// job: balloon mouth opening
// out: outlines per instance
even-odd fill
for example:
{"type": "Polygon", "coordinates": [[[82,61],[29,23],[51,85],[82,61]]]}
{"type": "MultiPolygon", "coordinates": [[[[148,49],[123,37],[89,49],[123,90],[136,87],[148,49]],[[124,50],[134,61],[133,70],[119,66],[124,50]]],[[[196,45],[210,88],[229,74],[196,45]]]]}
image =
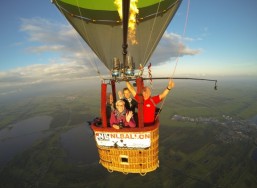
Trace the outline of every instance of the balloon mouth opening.
{"type": "Polygon", "coordinates": [[[130,56],[126,56],[125,64],[124,65],[120,63],[120,62],[119,58],[115,57],[114,59],[113,57],[113,62],[112,77],[119,77],[130,76],[134,76],[135,74],[135,63],[133,62],[133,58],[130,56]]]}

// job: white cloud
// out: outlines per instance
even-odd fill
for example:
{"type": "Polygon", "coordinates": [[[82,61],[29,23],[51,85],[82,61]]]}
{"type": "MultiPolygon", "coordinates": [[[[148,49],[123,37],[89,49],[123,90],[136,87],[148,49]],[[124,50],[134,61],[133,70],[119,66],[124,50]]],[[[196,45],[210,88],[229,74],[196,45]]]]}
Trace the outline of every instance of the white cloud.
{"type": "MultiPolygon", "coordinates": [[[[25,67],[18,68],[5,72],[0,72],[0,82],[2,85],[15,84],[28,84],[48,81],[74,79],[84,78],[90,76],[97,76],[97,68],[103,75],[108,70],[101,64],[99,62],[94,54],[77,33],[70,25],[54,22],[41,18],[23,19],[21,21],[21,25],[20,30],[28,35],[28,44],[27,51],[31,53],[40,54],[44,54],[49,58],[45,64],[36,64],[25,67]],[[48,54],[55,54],[51,56],[48,54]]],[[[173,58],[178,56],[199,54],[200,50],[194,50],[187,47],[182,42],[186,40],[190,41],[193,39],[185,38],[181,38],[181,36],[171,33],[166,32],[156,50],[151,60],[155,62],[166,62],[173,58]]]]}
{"type": "Polygon", "coordinates": [[[195,55],[200,53],[202,51],[198,49],[197,50],[193,49],[191,49],[181,42],[186,41],[193,41],[193,39],[191,38],[183,38],[179,35],[173,33],[169,33],[165,32],[162,38],[153,55],[153,56],[150,61],[152,61],[154,66],[155,65],[162,64],[172,59],[173,58],[175,58],[187,55],[195,55]]]}
{"type": "Polygon", "coordinates": [[[59,52],[61,56],[66,56],[69,54],[86,51],[88,54],[90,49],[79,40],[81,40],[79,36],[76,32],[70,25],[66,25],[54,22],[40,18],[34,18],[32,19],[21,19],[21,31],[25,32],[28,36],[28,41],[32,42],[36,45],[31,46],[28,50],[33,53],[52,52],[52,51],[59,52]]]}
{"type": "Polygon", "coordinates": [[[0,85],[3,86],[8,86],[12,85],[13,86],[18,85],[33,84],[43,82],[51,82],[58,81],[63,80],[61,81],[76,79],[84,79],[88,77],[90,77],[97,76],[85,66],[82,64],[70,63],[66,63],[60,64],[38,64],[20,68],[17,68],[7,72],[0,72],[0,85]]]}
{"type": "Polygon", "coordinates": [[[52,51],[57,51],[57,52],[65,49],[65,47],[61,45],[51,45],[53,46],[47,45],[43,45],[41,46],[31,47],[27,49],[31,52],[36,53],[50,52],[48,51],[54,52],[52,51]]]}

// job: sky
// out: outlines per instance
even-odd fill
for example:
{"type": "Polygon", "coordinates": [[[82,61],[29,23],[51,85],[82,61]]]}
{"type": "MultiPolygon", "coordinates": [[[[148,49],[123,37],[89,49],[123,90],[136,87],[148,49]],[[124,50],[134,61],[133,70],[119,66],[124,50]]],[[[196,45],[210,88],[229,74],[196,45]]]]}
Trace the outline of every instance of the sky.
{"type": "MultiPolygon", "coordinates": [[[[257,77],[257,26],[256,22],[257,14],[257,0],[214,0],[184,0],[165,33],[156,50],[153,55],[153,60],[158,58],[164,60],[156,66],[153,66],[152,71],[153,76],[165,75],[170,76],[182,76],[209,77],[214,78],[218,76],[257,77]],[[172,53],[172,48],[178,48],[179,43],[183,44],[184,50],[180,57],[176,58],[172,53]]],[[[27,0],[21,3],[21,0],[14,0],[10,1],[2,1],[0,8],[0,20],[1,24],[0,35],[0,87],[19,84],[33,84],[48,81],[77,79],[94,76],[97,76],[96,64],[97,61],[88,46],[80,38],[64,17],[50,0],[27,0]]]]}

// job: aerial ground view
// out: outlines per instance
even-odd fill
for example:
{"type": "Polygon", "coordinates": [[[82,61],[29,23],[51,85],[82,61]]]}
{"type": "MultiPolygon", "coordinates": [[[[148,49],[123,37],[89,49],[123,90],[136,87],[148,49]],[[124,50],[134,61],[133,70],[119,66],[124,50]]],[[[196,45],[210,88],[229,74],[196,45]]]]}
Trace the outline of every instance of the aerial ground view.
{"type": "MultiPolygon", "coordinates": [[[[0,188],[197,188],[257,188],[257,38],[257,0],[242,1],[206,0],[42,0],[12,1],[1,1],[0,12],[0,163],[0,188]],[[124,97],[130,92],[139,103],[137,111],[139,115],[135,119],[124,102],[119,100],[116,106],[109,105],[110,92],[115,93],[114,100],[122,98],[118,93],[126,86],[130,89],[124,91],[124,97]],[[157,121],[154,120],[156,106],[161,108],[157,121]]],[[[127,97],[126,102],[132,104],[132,99],[127,97]]]]}
{"type": "MultiPolygon", "coordinates": [[[[137,174],[125,174],[117,172],[110,173],[98,163],[99,159],[93,134],[87,123],[99,115],[100,95],[100,88],[93,86],[97,81],[88,80],[57,83],[35,86],[16,88],[10,88],[1,94],[0,149],[1,149],[0,170],[1,187],[134,187],[246,187],[256,187],[257,183],[257,135],[256,82],[252,80],[238,80],[220,79],[218,83],[218,90],[214,90],[212,83],[189,81],[176,81],[176,86],[166,99],[160,117],[159,161],[160,165],[155,171],[147,173],[144,177],[137,174]]],[[[153,94],[157,93],[167,85],[165,81],[154,81],[153,94]]]]}

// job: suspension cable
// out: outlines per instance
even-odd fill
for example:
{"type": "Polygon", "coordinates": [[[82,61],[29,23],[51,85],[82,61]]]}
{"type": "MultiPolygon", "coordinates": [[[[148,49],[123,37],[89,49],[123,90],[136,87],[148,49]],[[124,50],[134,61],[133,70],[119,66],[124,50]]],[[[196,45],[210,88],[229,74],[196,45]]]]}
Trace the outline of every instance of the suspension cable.
{"type": "MultiPolygon", "coordinates": [[[[90,59],[92,60],[88,62],[90,63],[92,67],[98,75],[101,81],[103,79],[100,72],[94,57],[92,56],[92,52],[88,54],[90,54],[90,59]],[[93,60],[94,64],[92,62],[93,60]]],[[[75,37],[78,42],[79,40],[79,43],[82,49],[84,49],[86,52],[86,50],[81,41],[75,33],[73,33],[74,39],[75,37]]],[[[58,1],[55,1],[57,6],[59,7],[59,9],[63,15],[65,15],[63,10],[62,6],[58,4],[58,1]]],[[[78,3],[78,1],[76,0],[78,9],[80,13],[81,19],[82,17],[82,16],[78,3]]],[[[84,24],[83,20],[82,22],[83,26],[85,31],[86,31],[84,24]]],[[[70,24],[66,18],[67,23],[69,23],[69,26],[70,24]]],[[[85,65],[83,68],[85,69],[85,65]]],[[[86,33],[88,32],[84,32],[86,33]]]]}
{"type": "MultiPolygon", "coordinates": [[[[149,47],[151,38],[152,38],[153,30],[155,24],[158,14],[160,6],[161,0],[159,0],[159,1],[156,13],[154,17],[154,19],[153,23],[151,27],[150,36],[148,39],[146,49],[145,47],[144,58],[142,59],[145,59],[147,51],[149,47]]],[[[147,62],[143,62],[143,67],[145,67],[146,63],[147,62]]]]}
{"type": "MultiPolygon", "coordinates": [[[[170,80],[174,79],[174,76],[178,63],[181,51],[181,46],[182,48],[181,44],[179,44],[177,58],[176,56],[175,66],[172,73],[171,74],[169,78],[169,80],[170,80]]],[[[185,22],[183,31],[182,38],[184,38],[186,31],[188,20],[189,14],[190,4],[190,0],[188,0],[187,9],[185,22]]],[[[166,100],[167,95],[163,100],[160,107],[160,111],[159,109],[157,116],[156,114],[156,118],[158,117],[161,111],[161,110],[163,107],[166,100]]],[[[215,88],[214,86],[215,90],[217,88],[216,84],[217,82],[218,81],[214,80],[215,82],[215,88]]],[[[194,78],[183,78],[186,79],[192,79],[197,80],[194,78]]],[[[205,79],[196,79],[199,80],[207,80],[205,79]]]]}
{"type": "MultiPolygon", "coordinates": [[[[91,52],[90,55],[91,59],[90,57],[91,60],[92,58],[95,65],[95,68],[92,62],[90,61],[89,61],[92,67],[94,68],[100,79],[101,80],[103,80],[103,78],[98,67],[94,57],[93,58],[91,52]]],[[[82,15],[81,10],[79,6],[78,0],[76,0],[77,8],[78,8],[82,23],[85,34],[87,35],[87,30],[85,26],[85,24],[82,18],[82,15]]],[[[80,42],[81,44],[81,41],[80,42]]]]}
{"type": "MultiPolygon", "coordinates": [[[[190,0],[188,0],[187,9],[185,22],[183,31],[182,38],[183,38],[185,37],[188,20],[190,7],[190,0]]],[[[170,77],[171,79],[174,75],[176,70],[180,55],[182,49],[182,45],[179,43],[178,54],[176,58],[175,67],[170,77]]]]}
{"type": "MultiPolygon", "coordinates": [[[[150,38],[149,36],[148,41],[146,49],[148,49],[150,41],[151,40],[154,26],[159,12],[161,0],[159,0],[159,2],[156,14],[155,13],[155,18],[153,23],[152,26],[150,34],[150,38]]],[[[164,22],[164,24],[162,24],[162,30],[165,26],[166,28],[167,23],[171,20],[169,18],[171,17],[169,16],[174,12],[170,11],[170,15],[168,16],[167,17],[167,18],[164,22]]],[[[150,51],[154,50],[152,49],[155,48],[155,45],[152,45],[151,49],[150,51]]],[[[144,62],[143,64],[143,68],[145,66],[147,62],[144,62]]],[[[158,36],[159,37],[163,34],[161,33],[159,33],[158,36]]],[[[145,59],[146,54],[146,50],[145,52],[144,59],[145,59]]],[[[175,1],[173,5],[171,5],[171,7],[176,3],[175,1]]],[[[155,43],[156,45],[157,41],[155,41],[155,43]]],[[[148,56],[150,56],[149,54],[148,56]]]]}

